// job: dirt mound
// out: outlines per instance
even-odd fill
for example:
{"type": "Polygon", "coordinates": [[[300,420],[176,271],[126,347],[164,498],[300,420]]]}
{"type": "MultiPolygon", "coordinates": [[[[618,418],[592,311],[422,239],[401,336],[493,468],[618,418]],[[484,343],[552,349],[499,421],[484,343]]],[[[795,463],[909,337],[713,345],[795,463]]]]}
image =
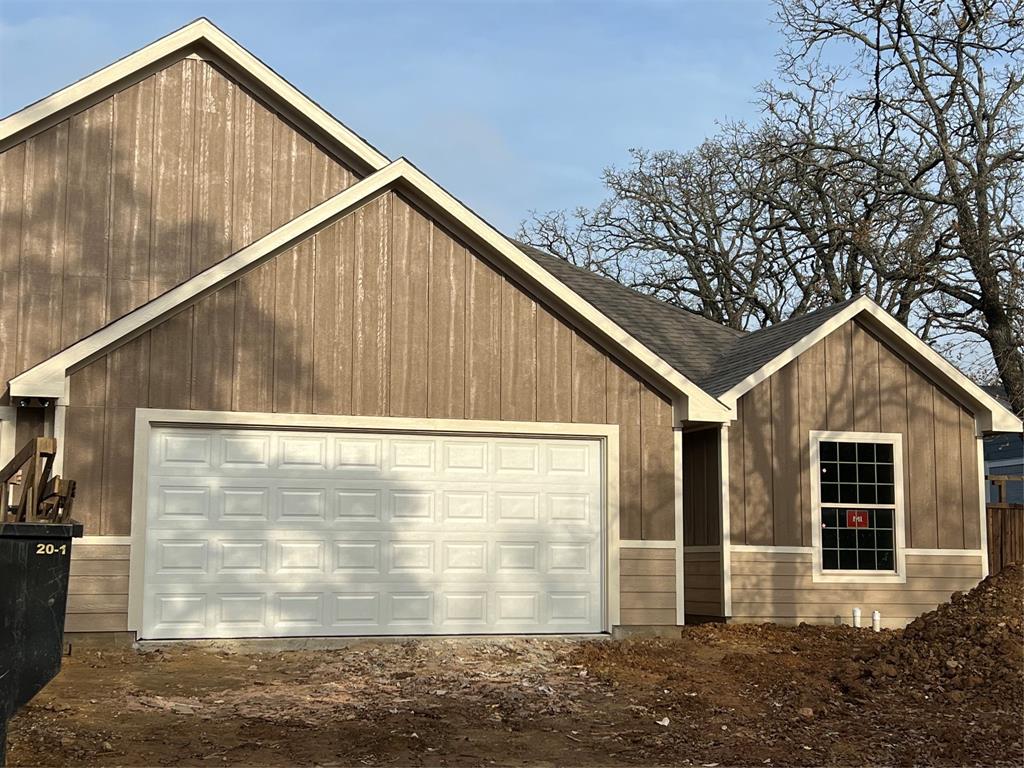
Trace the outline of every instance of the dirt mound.
{"type": "Polygon", "coordinates": [[[1012,565],[985,580],[968,593],[955,593],[950,601],[914,620],[907,628],[855,657],[855,663],[840,672],[839,681],[850,694],[865,696],[883,680],[889,688],[893,683],[921,698],[944,696],[957,703],[979,697],[996,704],[1001,701],[1019,708],[1024,695],[1024,566],[1012,565]]]}

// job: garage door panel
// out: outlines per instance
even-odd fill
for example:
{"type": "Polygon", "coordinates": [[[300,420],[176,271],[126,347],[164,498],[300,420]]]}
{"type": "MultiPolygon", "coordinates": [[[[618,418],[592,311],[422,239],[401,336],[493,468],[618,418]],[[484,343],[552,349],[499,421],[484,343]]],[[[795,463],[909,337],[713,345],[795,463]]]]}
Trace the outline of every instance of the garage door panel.
{"type": "Polygon", "coordinates": [[[600,577],[601,538],[554,534],[541,542],[526,532],[482,535],[477,531],[452,531],[437,535],[431,542],[408,531],[372,535],[352,533],[328,536],[317,530],[273,529],[261,532],[262,539],[232,531],[204,530],[202,538],[195,538],[195,531],[180,531],[156,537],[151,548],[155,557],[148,584],[174,583],[185,572],[194,580],[220,581],[236,576],[242,580],[264,573],[276,576],[294,574],[334,574],[339,578],[393,577],[400,582],[412,574],[436,581],[452,577],[487,581],[496,579],[600,577]]]}
{"type": "Polygon", "coordinates": [[[602,505],[600,447],[597,441],[477,436],[385,435],[230,429],[160,428],[151,441],[143,637],[199,637],[599,631],[602,627],[602,505]]]}

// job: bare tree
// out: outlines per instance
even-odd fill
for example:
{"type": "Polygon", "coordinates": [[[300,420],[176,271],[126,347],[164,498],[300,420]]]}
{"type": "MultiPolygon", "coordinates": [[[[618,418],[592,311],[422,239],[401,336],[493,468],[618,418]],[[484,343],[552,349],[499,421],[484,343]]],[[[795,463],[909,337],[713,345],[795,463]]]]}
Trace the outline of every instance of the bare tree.
{"type": "Polygon", "coordinates": [[[986,342],[1015,410],[1024,412],[1024,286],[1021,183],[1024,178],[1024,3],[999,0],[860,0],[789,0],[777,3],[779,19],[789,43],[781,55],[781,73],[788,88],[765,87],[765,106],[790,139],[786,150],[812,171],[824,169],[816,152],[841,159],[836,173],[874,174],[877,199],[884,201],[913,201],[929,209],[933,247],[922,252],[923,258],[894,258],[881,273],[886,279],[912,278],[927,288],[920,301],[921,330],[930,338],[977,336],[986,342]],[[825,55],[853,49],[853,63],[844,69],[822,65],[825,55]],[[806,104],[826,97],[838,108],[814,115],[813,131],[806,104]]]}
{"type": "Polygon", "coordinates": [[[610,198],[596,210],[534,217],[519,236],[591,269],[735,327],[763,326],[865,292],[926,340],[959,357],[970,359],[979,339],[985,344],[1016,411],[1024,412],[1024,117],[1021,100],[1024,71],[1022,0],[777,0],[778,18],[786,38],[777,81],[761,87],[765,121],[757,127],[731,126],[690,153],[633,151],[631,167],[604,172],[610,198]]]}

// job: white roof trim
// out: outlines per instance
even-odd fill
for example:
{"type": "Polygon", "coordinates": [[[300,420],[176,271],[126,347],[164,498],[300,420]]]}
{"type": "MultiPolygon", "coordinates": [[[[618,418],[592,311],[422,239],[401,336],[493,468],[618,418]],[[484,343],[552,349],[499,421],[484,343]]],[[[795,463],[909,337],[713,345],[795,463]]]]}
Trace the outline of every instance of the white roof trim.
{"type": "Polygon", "coordinates": [[[1001,403],[986,392],[877,304],[868,297],[862,296],[733,387],[720,397],[721,402],[734,409],[737,399],[859,314],[866,313],[889,335],[907,347],[924,364],[941,375],[978,407],[979,411],[976,415],[980,431],[1018,432],[1024,429],[1024,423],[1001,403]]]}
{"type": "Polygon", "coordinates": [[[180,50],[203,44],[234,66],[247,73],[287,106],[312,123],[343,148],[377,171],[388,164],[388,159],[228,36],[207,19],[201,18],[98,71],[32,104],[0,121],[0,142],[29,129],[34,125],[70,108],[94,94],[108,88],[180,50]]]}
{"type": "Polygon", "coordinates": [[[687,399],[687,419],[727,422],[731,417],[730,409],[700,388],[529,257],[500,233],[404,159],[399,159],[181,284],[100,329],[10,380],[11,397],[36,397],[66,399],[66,378],[68,371],[117,343],[144,331],[170,314],[177,308],[218,288],[275,254],[303,239],[319,225],[346,212],[393,185],[401,183],[502,256],[520,273],[555,297],[562,304],[598,330],[601,334],[687,399]]]}
{"type": "Polygon", "coordinates": [[[493,249],[501,254],[521,272],[554,295],[564,304],[597,328],[604,335],[660,377],[679,392],[687,397],[687,419],[694,420],[721,421],[731,418],[728,408],[670,365],[659,356],[538,264],[508,239],[411,164],[407,164],[403,179],[436,205],[493,249]]]}

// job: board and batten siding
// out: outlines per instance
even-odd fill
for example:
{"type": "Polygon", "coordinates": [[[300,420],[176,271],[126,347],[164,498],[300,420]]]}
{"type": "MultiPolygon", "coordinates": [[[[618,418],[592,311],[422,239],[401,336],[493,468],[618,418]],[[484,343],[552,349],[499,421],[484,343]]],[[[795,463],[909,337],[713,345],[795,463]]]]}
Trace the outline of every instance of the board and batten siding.
{"type": "Polygon", "coordinates": [[[65,431],[65,474],[78,480],[76,514],[91,535],[130,534],[135,412],[139,407],[287,413],[619,424],[620,535],[624,539],[675,540],[672,408],[669,401],[611,358],[400,196],[387,192],[223,288],[72,373],[65,431]]]}
{"type": "Polygon", "coordinates": [[[851,320],[742,396],[737,403],[738,417],[729,430],[730,484],[730,538],[733,545],[810,546],[815,515],[811,505],[810,431],[816,430],[902,433],[903,463],[906,540],[907,548],[979,550],[981,543],[975,426],[974,416],[858,321],[851,320]]]}
{"type": "Polygon", "coordinates": [[[719,469],[720,429],[716,426],[692,431],[683,431],[683,533],[685,546],[716,546],[721,544],[721,516],[720,491],[721,485],[719,469]]]}
{"type": "Polygon", "coordinates": [[[671,547],[659,548],[649,548],[623,547],[620,551],[620,602],[621,622],[622,626],[671,626],[677,624],[676,607],[675,549],[671,547]]]}
{"type": "Polygon", "coordinates": [[[851,622],[852,608],[859,607],[866,625],[870,623],[871,611],[879,610],[884,627],[901,628],[921,614],[948,600],[953,593],[972,589],[983,576],[982,555],[931,555],[908,553],[906,559],[907,583],[816,583],[811,580],[812,551],[796,552],[744,551],[734,548],[731,553],[732,612],[731,621],[743,623],[775,622],[784,624],[811,623],[833,623],[837,618],[847,624],[851,622]]]}
{"type": "MultiPolygon", "coordinates": [[[[5,381],[266,234],[276,226],[346,188],[356,181],[356,175],[207,61],[185,57],[0,152],[0,378],[5,381]]],[[[226,313],[236,294],[266,293],[268,287],[248,281],[235,287],[203,310],[212,314],[226,313]]]]}

